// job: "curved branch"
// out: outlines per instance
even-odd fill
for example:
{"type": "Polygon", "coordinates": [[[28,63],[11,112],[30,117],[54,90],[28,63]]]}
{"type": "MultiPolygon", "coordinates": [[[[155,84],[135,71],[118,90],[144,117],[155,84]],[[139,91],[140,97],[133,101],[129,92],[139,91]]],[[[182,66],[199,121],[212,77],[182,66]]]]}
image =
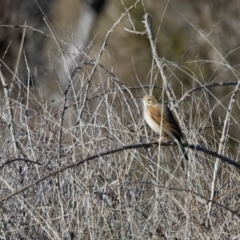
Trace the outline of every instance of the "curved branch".
{"type": "MultiPolygon", "coordinates": [[[[149,143],[145,143],[129,145],[114,149],[104,152],[102,152],[86,158],[62,167],[51,172],[49,174],[45,175],[37,180],[23,187],[0,199],[0,203],[1,203],[18,194],[43,181],[48,178],[55,175],[68,169],[85,163],[97,158],[124,151],[130,149],[149,148],[157,145],[162,146],[177,146],[177,144],[173,142],[160,142],[156,141],[158,142],[149,143]]],[[[224,162],[228,163],[228,164],[240,169],[240,163],[236,162],[231,159],[227,157],[205,148],[197,145],[193,145],[183,144],[184,147],[187,148],[197,151],[203,152],[220,159],[224,162]]]]}
{"type": "Polygon", "coordinates": [[[177,102],[173,107],[174,108],[184,101],[185,99],[186,98],[191,94],[196,91],[207,88],[216,87],[230,86],[234,86],[238,84],[239,81],[236,81],[232,82],[225,82],[209,84],[196,87],[191,89],[184,94],[177,102]]]}
{"type": "Polygon", "coordinates": [[[39,165],[43,165],[41,163],[27,159],[23,158],[15,158],[17,159],[8,160],[0,166],[0,169],[2,169],[5,165],[10,164],[17,161],[24,161],[26,163],[30,163],[39,165]]]}

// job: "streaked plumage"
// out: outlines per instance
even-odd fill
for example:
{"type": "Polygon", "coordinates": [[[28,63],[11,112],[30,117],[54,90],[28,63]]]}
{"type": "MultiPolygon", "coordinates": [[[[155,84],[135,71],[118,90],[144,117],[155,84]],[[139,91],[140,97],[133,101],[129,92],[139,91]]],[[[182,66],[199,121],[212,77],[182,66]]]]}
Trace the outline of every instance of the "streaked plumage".
{"type": "Polygon", "coordinates": [[[147,123],[152,130],[158,134],[163,136],[163,137],[167,135],[177,142],[183,153],[186,160],[188,160],[188,157],[184,148],[181,140],[183,137],[181,130],[174,116],[166,104],[163,104],[157,101],[157,100],[154,96],[150,95],[146,95],[143,99],[144,109],[144,116],[147,123]]]}

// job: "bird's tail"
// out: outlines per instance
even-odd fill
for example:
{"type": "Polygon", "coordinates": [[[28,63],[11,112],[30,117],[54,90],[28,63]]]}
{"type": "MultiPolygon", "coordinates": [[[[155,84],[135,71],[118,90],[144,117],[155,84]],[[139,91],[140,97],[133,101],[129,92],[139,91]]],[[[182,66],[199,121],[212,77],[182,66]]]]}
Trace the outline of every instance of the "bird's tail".
{"type": "Polygon", "coordinates": [[[175,141],[178,145],[182,152],[184,156],[187,161],[189,160],[188,156],[184,147],[181,140],[181,137],[174,134],[170,131],[168,129],[164,129],[167,134],[175,140],[175,141]]]}

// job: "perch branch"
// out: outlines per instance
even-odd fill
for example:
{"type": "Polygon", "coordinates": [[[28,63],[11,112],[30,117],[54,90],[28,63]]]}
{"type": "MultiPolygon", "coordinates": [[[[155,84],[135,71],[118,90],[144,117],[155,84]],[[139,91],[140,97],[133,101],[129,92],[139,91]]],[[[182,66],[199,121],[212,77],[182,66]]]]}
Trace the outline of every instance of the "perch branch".
{"type": "MultiPolygon", "coordinates": [[[[1,203],[18,194],[43,181],[48,178],[66,170],[70,168],[75,167],[77,166],[98,158],[112,154],[120,152],[131,149],[147,148],[152,147],[156,145],[165,146],[177,146],[177,144],[173,142],[164,142],[158,143],[160,142],[156,142],[152,143],[145,143],[129,145],[114,149],[104,152],[99,153],[94,155],[78,161],[62,167],[53,171],[46,175],[45,175],[37,180],[23,187],[0,199],[0,203],[1,203]]],[[[237,168],[240,169],[240,163],[236,162],[229,158],[218,153],[197,145],[193,145],[183,144],[184,147],[195,151],[199,151],[220,159],[224,162],[237,168]]]]}

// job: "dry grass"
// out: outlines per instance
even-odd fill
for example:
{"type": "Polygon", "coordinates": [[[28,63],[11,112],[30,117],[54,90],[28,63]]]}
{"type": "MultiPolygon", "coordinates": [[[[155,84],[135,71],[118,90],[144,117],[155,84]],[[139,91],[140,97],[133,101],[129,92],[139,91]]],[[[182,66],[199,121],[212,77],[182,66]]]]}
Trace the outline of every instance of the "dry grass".
{"type": "MultiPolygon", "coordinates": [[[[201,82],[202,88],[191,92],[179,103],[174,95],[174,89],[167,81],[163,83],[163,90],[158,89],[154,80],[148,88],[139,84],[132,88],[128,88],[108,69],[94,61],[84,60],[79,71],[74,76],[62,98],[59,111],[53,114],[43,100],[32,99],[28,87],[25,101],[9,99],[7,89],[1,110],[0,189],[0,239],[236,239],[240,236],[239,169],[222,162],[216,165],[216,158],[200,151],[188,150],[189,162],[184,161],[177,147],[173,146],[151,146],[110,153],[105,156],[100,156],[101,153],[133,144],[150,142],[154,137],[151,131],[143,122],[139,97],[149,92],[149,88],[155,87],[155,93],[164,95],[166,90],[170,103],[181,124],[188,143],[202,146],[237,161],[239,139],[231,139],[227,132],[231,123],[239,128],[239,123],[231,114],[233,106],[239,108],[235,101],[238,92],[237,83],[230,87],[230,94],[217,101],[213,109],[209,101],[208,83],[198,79],[193,72],[189,73],[185,68],[177,67],[183,72],[192,76],[192,89],[201,82]],[[215,123],[212,118],[212,112],[217,105],[223,106],[224,101],[228,103],[228,108],[222,107],[225,118],[225,124],[215,123]],[[75,163],[99,153],[99,157],[78,165],[75,163]],[[3,199],[20,188],[25,190],[17,192],[7,199],[3,199]],[[212,184],[214,173],[216,177],[214,189],[212,184]]],[[[153,79],[161,72],[163,79],[173,75],[176,64],[158,59],[152,48],[155,61],[150,70],[153,79]]],[[[175,78],[183,96],[187,91],[183,83],[175,78]]],[[[99,61],[109,36],[107,36],[98,56],[99,61]]],[[[231,72],[231,67],[227,65],[231,72]]]]}

